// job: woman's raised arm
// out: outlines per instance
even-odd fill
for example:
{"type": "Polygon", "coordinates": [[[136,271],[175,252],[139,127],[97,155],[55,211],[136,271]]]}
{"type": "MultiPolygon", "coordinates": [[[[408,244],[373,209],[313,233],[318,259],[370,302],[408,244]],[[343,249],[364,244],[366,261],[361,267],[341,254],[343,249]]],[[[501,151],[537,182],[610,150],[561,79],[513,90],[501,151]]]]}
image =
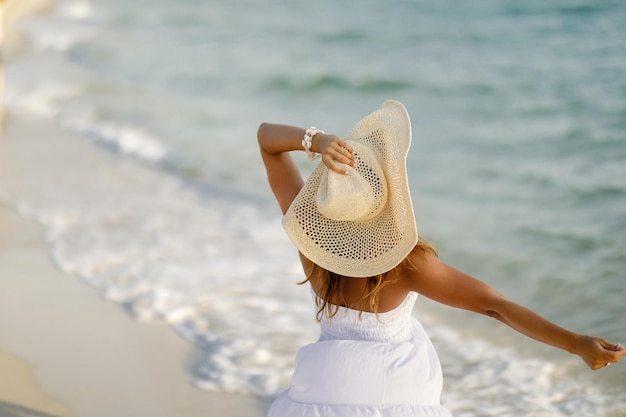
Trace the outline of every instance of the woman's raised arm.
{"type": "MultiPolygon", "coordinates": [[[[270,186],[284,214],[304,184],[302,177],[289,152],[294,151],[304,151],[302,143],[306,130],[298,127],[278,124],[262,123],[257,132],[257,137],[262,157],[266,170],[270,186]]],[[[351,145],[334,135],[330,135],[320,132],[313,136],[310,151],[322,154],[322,160],[328,168],[341,173],[345,173],[345,169],[336,162],[354,165],[355,163],[351,145]]]]}

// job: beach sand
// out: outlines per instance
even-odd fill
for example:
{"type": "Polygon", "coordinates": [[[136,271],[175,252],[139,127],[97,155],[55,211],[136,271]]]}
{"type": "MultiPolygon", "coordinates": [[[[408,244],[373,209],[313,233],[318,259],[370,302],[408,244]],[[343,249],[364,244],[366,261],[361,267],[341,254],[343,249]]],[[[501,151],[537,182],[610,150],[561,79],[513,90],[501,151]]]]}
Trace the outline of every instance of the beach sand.
{"type": "MultiPolygon", "coordinates": [[[[223,417],[264,416],[269,401],[250,396],[203,391],[193,386],[186,362],[195,355],[194,346],[175,333],[171,327],[138,323],[119,306],[101,298],[96,291],[76,277],[63,274],[51,261],[44,226],[18,216],[12,207],[0,206],[0,417],[63,417],[67,416],[104,417],[155,417],[218,416],[223,417]]],[[[20,171],[37,168],[31,155],[46,151],[36,147],[45,143],[50,147],[60,146],[53,140],[34,140],[34,135],[51,134],[33,118],[22,123],[9,112],[5,116],[0,150],[1,188],[16,190],[20,185],[20,171]]],[[[11,8],[3,7],[5,31],[22,15],[45,10],[52,2],[43,0],[10,0],[11,8]]],[[[77,138],[71,138],[66,141],[80,147],[91,145],[77,138]]]]}
{"type": "Polygon", "coordinates": [[[57,401],[41,389],[37,382],[32,365],[15,356],[0,351],[0,416],[5,417],[31,416],[50,417],[70,417],[75,415],[73,411],[67,404],[57,401]]]}

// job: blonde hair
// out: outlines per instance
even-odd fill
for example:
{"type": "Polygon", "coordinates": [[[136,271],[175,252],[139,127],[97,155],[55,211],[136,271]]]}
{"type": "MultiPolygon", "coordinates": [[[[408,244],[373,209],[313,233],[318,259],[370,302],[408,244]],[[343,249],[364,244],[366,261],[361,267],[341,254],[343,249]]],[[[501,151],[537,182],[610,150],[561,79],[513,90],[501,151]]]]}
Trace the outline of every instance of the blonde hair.
{"type": "MultiPolygon", "coordinates": [[[[310,280],[313,276],[321,278],[319,281],[321,285],[316,290],[316,303],[318,307],[316,315],[317,321],[320,321],[322,314],[326,313],[327,317],[331,318],[337,314],[339,307],[347,303],[343,294],[343,286],[347,279],[354,279],[356,278],[346,277],[327,270],[313,263],[313,267],[305,271],[306,279],[298,284],[304,284],[310,280]]],[[[411,256],[407,256],[400,264],[391,270],[381,274],[364,278],[357,278],[367,280],[367,291],[363,298],[364,303],[372,312],[377,313],[378,311],[380,296],[380,291],[387,285],[398,279],[400,272],[404,269],[417,269],[417,265],[411,260],[411,256]]],[[[420,237],[417,243],[410,254],[429,252],[433,254],[438,255],[436,248],[427,241],[420,237]]]]}

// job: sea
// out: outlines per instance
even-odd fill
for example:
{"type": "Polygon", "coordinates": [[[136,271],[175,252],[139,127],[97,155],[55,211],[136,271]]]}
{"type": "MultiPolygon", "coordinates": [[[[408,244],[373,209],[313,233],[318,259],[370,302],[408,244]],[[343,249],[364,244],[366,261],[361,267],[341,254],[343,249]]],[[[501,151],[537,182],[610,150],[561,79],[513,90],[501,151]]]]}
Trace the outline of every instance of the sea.
{"type": "MultiPolygon", "coordinates": [[[[619,0],[437,0],[268,0],[60,0],[48,12],[21,19],[19,43],[5,57],[5,147],[18,142],[28,150],[18,157],[27,168],[0,180],[0,203],[45,226],[54,265],[146,325],[171,326],[198,354],[180,360],[197,389],[272,398],[288,386],[296,351],[319,336],[310,296],[294,249],[282,229],[280,212],[268,187],[256,140],[256,128],[264,121],[319,128],[339,136],[388,98],[403,102],[411,115],[413,140],[408,159],[408,173],[419,232],[438,247],[443,261],[484,281],[517,302],[568,329],[626,343],[626,2],[619,0]]],[[[444,373],[443,404],[457,417],[626,417],[626,364],[618,364],[593,372],[576,356],[530,340],[495,320],[440,305],[422,296],[413,311],[429,333],[439,353],[444,373]]],[[[305,176],[316,166],[300,153],[294,155],[305,176]]]]}

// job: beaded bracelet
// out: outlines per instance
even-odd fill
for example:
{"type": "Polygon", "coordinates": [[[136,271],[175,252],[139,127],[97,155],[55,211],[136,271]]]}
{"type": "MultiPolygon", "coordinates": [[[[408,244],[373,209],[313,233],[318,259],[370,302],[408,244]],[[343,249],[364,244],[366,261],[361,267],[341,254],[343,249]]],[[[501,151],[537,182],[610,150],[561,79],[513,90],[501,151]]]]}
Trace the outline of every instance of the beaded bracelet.
{"type": "Polygon", "coordinates": [[[320,156],[319,154],[310,150],[312,144],[312,140],[314,136],[318,133],[324,134],[324,131],[315,127],[311,127],[305,131],[304,137],[302,141],[302,145],[307,156],[312,161],[316,159],[320,156]]]}

